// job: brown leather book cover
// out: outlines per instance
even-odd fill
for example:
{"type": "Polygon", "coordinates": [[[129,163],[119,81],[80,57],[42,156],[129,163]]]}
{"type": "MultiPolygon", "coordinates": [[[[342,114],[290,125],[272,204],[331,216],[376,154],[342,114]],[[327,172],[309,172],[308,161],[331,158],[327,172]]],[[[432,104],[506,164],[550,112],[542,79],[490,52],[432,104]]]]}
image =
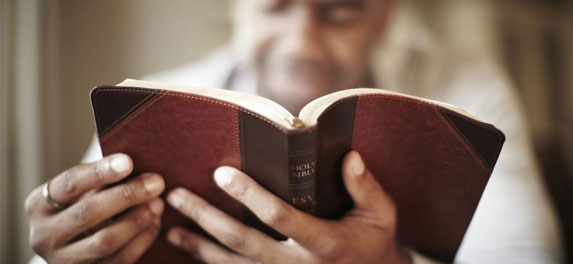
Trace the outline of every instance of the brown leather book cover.
{"type": "MultiPolygon", "coordinates": [[[[477,120],[459,109],[440,103],[377,89],[353,89],[325,96],[309,104],[296,119],[278,106],[267,107],[270,103],[257,96],[222,90],[179,87],[171,88],[169,84],[133,81],[127,81],[117,86],[101,86],[92,90],[91,98],[101,147],[104,155],[120,152],[130,155],[134,162],[134,174],[151,171],[165,176],[167,193],[172,188],[182,186],[199,195],[220,209],[247,224],[263,231],[277,239],[285,239],[282,235],[261,223],[249,210],[219,189],[213,180],[212,173],[218,166],[227,165],[241,169],[273,193],[300,209],[319,217],[334,219],[340,217],[352,207],[352,202],[344,187],[340,171],[342,158],[350,149],[359,151],[368,167],[398,206],[398,239],[401,244],[438,260],[451,262],[462,240],[495,164],[505,139],[503,133],[491,125],[477,120]]],[[[140,263],[158,263],[168,256],[173,263],[188,263],[187,254],[167,244],[164,232],[174,225],[182,225],[201,233],[197,226],[168,206],[162,218],[161,232],[157,240],[141,259],[140,263]]]]}

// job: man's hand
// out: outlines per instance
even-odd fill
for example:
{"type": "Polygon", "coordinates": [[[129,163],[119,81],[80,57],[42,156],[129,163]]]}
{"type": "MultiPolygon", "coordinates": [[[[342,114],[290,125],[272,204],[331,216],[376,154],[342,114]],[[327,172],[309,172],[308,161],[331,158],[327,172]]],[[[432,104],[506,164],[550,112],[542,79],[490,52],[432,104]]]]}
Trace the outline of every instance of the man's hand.
{"type": "Polygon", "coordinates": [[[133,171],[132,159],[123,154],[114,154],[94,163],[81,165],[69,169],[50,181],[49,188],[50,198],[59,203],[67,205],[65,209],[57,209],[50,205],[42,194],[43,185],[35,189],[26,199],[26,210],[30,223],[30,242],[34,251],[50,263],[91,263],[97,261],[104,263],[130,263],[138,259],[154,241],[158,233],[160,217],[165,206],[158,197],[165,187],[162,177],[156,174],[146,173],[110,188],[104,188],[105,186],[122,180],[133,171]]]}
{"type": "Polygon", "coordinates": [[[195,257],[209,263],[402,263],[411,262],[409,256],[399,248],[395,241],[396,221],[396,209],[393,202],[366,168],[357,152],[351,152],[346,157],[343,164],[343,176],[345,185],[356,207],[341,219],[337,221],[319,219],[297,210],[266,190],[245,174],[231,167],[221,167],[215,171],[215,180],[219,186],[236,199],[244,204],[264,222],[286,236],[291,238],[285,242],[278,242],[258,230],[248,227],[217,209],[198,196],[184,189],[176,189],[168,195],[168,202],[233,251],[229,251],[198,235],[177,226],[168,231],[168,240],[175,245],[189,252],[195,257]]]}

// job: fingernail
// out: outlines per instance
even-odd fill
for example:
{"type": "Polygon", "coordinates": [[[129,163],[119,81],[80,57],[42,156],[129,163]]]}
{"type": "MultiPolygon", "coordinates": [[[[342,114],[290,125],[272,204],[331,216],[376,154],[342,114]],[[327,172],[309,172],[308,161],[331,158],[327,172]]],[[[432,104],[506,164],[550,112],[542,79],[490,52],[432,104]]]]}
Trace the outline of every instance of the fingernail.
{"type": "Polygon", "coordinates": [[[167,235],[167,240],[171,243],[178,246],[181,244],[181,235],[176,231],[172,229],[172,230],[169,231],[167,235]]]}
{"type": "Polygon", "coordinates": [[[149,176],[148,174],[144,180],[144,188],[150,193],[156,193],[161,191],[164,187],[164,183],[162,178],[158,175],[154,174],[150,174],[149,176]]]}
{"type": "Polygon", "coordinates": [[[355,155],[353,164],[353,171],[355,175],[361,175],[363,174],[365,170],[365,166],[363,162],[359,153],[355,151],[355,155]]]}
{"type": "Polygon", "coordinates": [[[220,187],[224,187],[231,183],[232,180],[233,170],[227,167],[220,167],[214,171],[214,177],[215,181],[220,187]]]}
{"type": "Polygon", "coordinates": [[[111,169],[117,173],[121,173],[128,170],[129,168],[129,159],[124,155],[118,155],[112,159],[110,163],[110,165],[111,169]]]}
{"type": "Polygon", "coordinates": [[[154,199],[156,200],[151,201],[149,205],[150,209],[155,215],[159,216],[163,212],[164,206],[163,202],[159,199],[154,199]]]}
{"type": "Polygon", "coordinates": [[[185,201],[182,195],[179,190],[175,190],[169,194],[168,199],[169,203],[176,208],[181,208],[185,201]]]}

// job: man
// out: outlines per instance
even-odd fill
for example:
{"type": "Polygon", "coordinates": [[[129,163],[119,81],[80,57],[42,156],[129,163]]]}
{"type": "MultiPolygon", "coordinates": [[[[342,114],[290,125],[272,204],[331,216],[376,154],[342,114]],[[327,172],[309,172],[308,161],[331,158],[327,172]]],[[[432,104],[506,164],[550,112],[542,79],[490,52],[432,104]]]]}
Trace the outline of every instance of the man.
{"type": "MultiPolygon", "coordinates": [[[[278,102],[294,113],[314,98],[338,90],[355,87],[382,87],[455,104],[504,131],[507,138],[506,144],[456,258],[457,262],[494,263],[554,263],[562,260],[558,225],[537,171],[519,104],[508,83],[496,68],[481,58],[456,56],[446,53],[429,38],[412,39],[404,46],[402,42],[386,43],[385,63],[374,69],[371,64],[377,41],[384,35],[389,16],[393,11],[393,0],[235,0],[234,5],[234,39],[232,49],[224,49],[199,64],[152,76],[147,79],[237,90],[260,94],[278,102]]],[[[175,246],[190,252],[192,256],[208,263],[422,263],[430,260],[396,243],[396,207],[362,162],[359,153],[351,152],[344,159],[342,171],[345,185],[356,206],[339,221],[325,221],[296,210],[265,190],[242,172],[230,167],[221,167],[214,172],[214,178],[221,188],[248,207],[263,221],[290,238],[287,242],[278,242],[234,220],[185,189],[176,188],[167,195],[167,203],[193,220],[233,252],[182,228],[172,228],[165,238],[175,246]]],[[[101,186],[121,180],[131,172],[133,165],[130,158],[120,153],[100,159],[96,143],[90,150],[86,161],[94,161],[70,169],[33,191],[27,199],[26,209],[30,217],[32,248],[48,262],[132,262],[139,258],[157,237],[160,216],[165,206],[157,196],[163,192],[165,186],[160,174],[145,173],[123,184],[100,190],[101,186]],[[119,214],[113,221],[108,219],[119,214]]]]}

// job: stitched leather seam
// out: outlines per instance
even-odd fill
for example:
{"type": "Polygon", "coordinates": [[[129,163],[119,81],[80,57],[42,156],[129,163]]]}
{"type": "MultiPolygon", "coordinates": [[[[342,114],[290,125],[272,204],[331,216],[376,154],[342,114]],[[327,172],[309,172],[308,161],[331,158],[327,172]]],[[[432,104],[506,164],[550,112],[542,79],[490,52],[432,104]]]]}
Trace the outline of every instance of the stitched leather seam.
{"type": "MultiPolygon", "coordinates": [[[[440,112],[444,115],[446,115],[442,112],[446,111],[450,114],[454,115],[465,120],[466,121],[474,123],[479,126],[492,132],[498,136],[498,138],[502,138],[505,136],[501,132],[489,125],[478,121],[479,122],[473,122],[471,121],[476,121],[472,119],[460,114],[453,111],[450,111],[446,109],[441,109],[440,107],[440,112]]],[[[498,150],[500,150],[503,143],[502,140],[498,140],[496,148],[498,150]]],[[[492,162],[498,159],[499,154],[499,151],[496,157],[492,157],[492,162]]],[[[447,119],[451,122],[450,118],[446,116],[447,119]]]]}
{"type": "MultiPolygon", "coordinates": [[[[238,142],[239,148],[238,152],[240,156],[239,158],[240,166],[241,166],[240,171],[244,171],[247,166],[246,165],[246,156],[245,152],[244,135],[244,119],[242,116],[241,111],[237,111],[236,118],[237,120],[238,118],[238,134],[239,138],[237,139],[241,142],[238,142]]],[[[247,217],[248,220],[249,215],[247,211],[243,206],[240,212],[240,217],[243,218],[247,217]]]]}
{"type": "Polygon", "coordinates": [[[359,119],[356,115],[357,112],[359,112],[358,108],[360,107],[360,96],[357,100],[355,109],[353,125],[352,138],[352,140],[349,149],[351,149],[352,150],[355,145],[353,141],[356,137],[354,134],[357,133],[357,128],[356,130],[357,124],[357,123],[359,119]]]}
{"type": "MultiPolygon", "coordinates": [[[[149,101],[149,97],[150,97],[158,93],[155,91],[145,91],[135,90],[131,92],[146,93],[148,93],[148,96],[146,97],[140,102],[134,106],[128,111],[115,121],[107,128],[101,132],[100,136],[104,136],[104,135],[115,127],[118,123],[120,123],[136,109],[149,101]]],[[[97,98],[96,94],[103,92],[111,91],[106,89],[104,90],[95,90],[94,94],[93,99],[94,106],[98,107],[97,106],[96,102],[97,98]]],[[[97,120],[99,120],[99,108],[94,111],[96,119],[97,120]]]]}
{"type": "Polygon", "coordinates": [[[443,110],[446,111],[447,111],[452,114],[457,116],[458,117],[470,122],[475,123],[481,127],[491,131],[492,132],[501,137],[500,132],[491,126],[487,124],[474,119],[468,117],[464,115],[457,113],[457,112],[446,109],[443,110]]]}
{"type": "Polygon", "coordinates": [[[244,118],[241,117],[240,111],[238,111],[238,117],[240,124],[239,123],[240,129],[239,133],[240,135],[240,144],[241,166],[242,168],[240,169],[245,169],[246,166],[243,165],[247,162],[246,161],[242,160],[246,158],[245,150],[244,145],[245,147],[244,138],[244,118]]]}
{"type": "Polygon", "coordinates": [[[267,118],[260,115],[247,110],[237,105],[231,103],[227,103],[223,101],[221,101],[217,99],[212,99],[199,96],[185,94],[181,94],[173,92],[167,91],[166,94],[172,96],[176,96],[189,98],[196,99],[229,107],[231,107],[245,113],[263,120],[265,122],[286,133],[289,133],[289,130],[286,129],[272,121],[268,120],[267,118]]]}
{"type": "Polygon", "coordinates": [[[349,116],[349,120],[348,121],[349,125],[346,127],[350,127],[350,131],[346,131],[347,141],[347,149],[351,149],[353,145],[353,141],[355,128],[356,114],[357,109],[359,105],[359,98],[361,97],[355,98],[356,102],[355,107],[353,107],[349,116]]]}
{"type": "Polygon", "coordinates": [[[239,118],[239,112],[237,111],[235,115],[234,121],[235,135],[236,135],[235,140],[235,145],[236,143],[235,149],[238,160],[242,170],[242,159],[241,146],[240,141],[242,137],[242,133],[240,131],[239,118]]]}
{"type": "Polygon", "coordinates": [[[136,117],[144,110],[148,108],[156,102],[158,101],[165,96],[165,94],[161,92],[159,94],[135,111],[128,117],[116,126],[116,127],[112,129],[100,139],[100,143],[103,143],[113,136],[113,135],[119,131],[119,129],[123,127],[136,117]]]}
{"type": "MultiPolygon", "coordinates": [[[[489,169],[489,170],[493,170],[493,166],[489,166],[489,161],[474,147],[468,139],[454,123],[444,112],[445,110],[438,108],[439,111],[442,116],[448,120],[448,122],[457,132],[464,140],[484,162],[489,169]]],[[[487,126],[480,126],[493,132],[499,137],[500,137],[499,132],[496,131],[487,126]]],[[[472,121],[468,119],[463,117],[462,115],[458,115],[457,113],[452,113],[452,111],[448,111],[448,113],[451,113],[457,116],[457,117],[462,118],[467,121],[472,121]]],[[[496,149],[499,149],[501,146],[501,140],[498,140],[497,143],[496,149]]],[[[497,160],[497,155],[494,160],[492,157],[492,161],[497,160]]]]}
{"type": "Polygon", "coordinates": [[[457,128],[453,126],[449,120],[442,114],[438,107],[434,105],[434,110],[441,120],[445,123],[447,127],[462,144],[471,155],[476,159],[483,169],[485,169],[487,173],[491,173],[492,169],[488,166],[486,161],[483,158],[475,149],[469,142],[461,133],[457,128]]]}

